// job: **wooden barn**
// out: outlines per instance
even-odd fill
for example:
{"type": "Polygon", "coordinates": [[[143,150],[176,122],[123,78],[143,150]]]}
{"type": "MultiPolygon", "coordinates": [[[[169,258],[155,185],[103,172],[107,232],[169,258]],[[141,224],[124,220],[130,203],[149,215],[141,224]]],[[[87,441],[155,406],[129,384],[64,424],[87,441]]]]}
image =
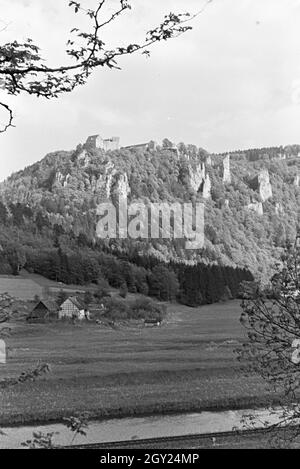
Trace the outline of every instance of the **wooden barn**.
{"type": "Polygon", "coordinates": [[[64,301],[61,305],[58,314],[59,319],[63,319],[64,318],[81,320],[90,318],[89,317],[89,312],[85,310],[85,308],[81,300],[76,297],[70,297],[64,301]]]}
{"type": "Polygon", "coordinates": [[[30,313],[28,315],[26,319],[30,322],[45,322],[52,319],[57,319],[58,317],[58,308],[56,302],[49,300],[40,300],[34,307],[30,313]]]}

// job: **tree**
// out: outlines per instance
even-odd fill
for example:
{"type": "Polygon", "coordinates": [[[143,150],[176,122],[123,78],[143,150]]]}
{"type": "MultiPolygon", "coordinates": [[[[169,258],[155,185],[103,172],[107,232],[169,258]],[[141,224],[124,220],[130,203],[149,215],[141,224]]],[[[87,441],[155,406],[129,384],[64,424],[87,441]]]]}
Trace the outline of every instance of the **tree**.
{"type": "MultiPolygon", "coordinates": [[[[132,43],[115,47],[109,47],[103,40],[103,31],[108,27],[120,16],[131,9],[130,0],[119,0],[113,12],[108,5],[108,0],[98,0],[94,9],[84,8],[79,1],[69,0],[69,6],[74,10],[75,14],[79,13],[87,16],[91,23],[89,31],[83,31],[77,28],[72,28],[70,38],[66,43],[65,51],[70,61],[52,66],[48,65],[43,59],[38,46],[29,38],[23,42],[13,41],[0,46],[0,78],[1,86],[9,95],[17,95],[24,93],[50,99],[71,91],[78,86],[84,85],[94,70],[100,67],[119,70],[118,59],[123,56],[139,53],[149,56],[149,50],[155,43],[177,37],[191,29],[187,23],[201,13],[203,9],[193,16],[188,13],[175,14],[171,13],[165,15],[161,23],[147,32],[143,41],[139,43],[132,43]]],[[[13,125],[13,112],[6,103],[0,101],[0,105],[8,114],[8,121],[0,131],[3,132],[13,125]]],[[[212,1],[209,0],[205,6],[212,1]]]]}
{"type": "Polygon", "coordinates": [[[178,293],[179,287],[179,283],[176,275],[174,271],[169,269],[163,265],[157,265],[153,270],[148,279],[149,281],[149,295],[157,298],[163,301],[171,301],[175,299],[178,293]]]}
{"type": "Polygon", "coordinates": [[[173,147],[173,143],[169,140],[170,139],[164,138],[162,142],[162,148],[166,149],[171,148],[173,147]]]}
{"type": "Polygon", "coordinates": [[[58,294],[56,302],[57,302],[58,306],[61,306],[64,301],[68,298],[68,296],[67,292],[62,289],[61,288],[58,294]]]}
{"type": "Polygon", "coordinates": [[[14,275],[19,275],[20,271],[25,264],[26,262],[26,258],[25,253],[23,248],[20,244],[16,243],[8,243],[5,248],[5,256],[8,262],[11,267],[13,274],[14,275]]]}
{"type": "Polygon", "coordinates": [[[287,250],[283,263],[272,278],[270,287],[263,289],[254,283],[244,283],[243,288],[244,299],[242,303],[243,312],[240,320],[247,330],[248,340],[244,343],[242,348],[238,351],[239,357],[245,364],[248,371],[257,373],[264,378],[278,397],[280,402],[280,410],[276,409],[276,415],[279,420],[275,425],[268,423],[269,428],[280,428],[285,427],[285,431],[279,435],[288,443],[300,436],[299,425],[295,425],[300,416],[300,407],[298,403],[300,387],[300,271],[300,247],[287,250]]]}
{"type": "Polygon", "coordinates": [[[92,303],[93,297],[93,293],[92,295],[91,291],[87,290],[86,292],[85,290],[83,302],[84,302],[85,309],[88,309],[89,305],[92,303]]]}
{"type": "Polygon", "coordinates": [[[97,290],[94,295],[96,299],[101,300],[106,297],[109,297],[110,295],[110,290],[108,282],[104,279],[103,278],[99,278],[97,282],[97,290]]]}

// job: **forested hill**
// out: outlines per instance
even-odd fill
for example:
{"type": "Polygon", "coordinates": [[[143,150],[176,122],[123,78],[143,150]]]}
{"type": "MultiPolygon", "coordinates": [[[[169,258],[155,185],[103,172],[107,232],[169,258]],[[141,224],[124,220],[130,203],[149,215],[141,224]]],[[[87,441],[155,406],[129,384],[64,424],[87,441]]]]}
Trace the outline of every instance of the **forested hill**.
{"type": "Polygon", "coordinates": [[[165,139],[160,147],[153,143],[106,152],[91,145],[81,144],[73,151],[59,151],[49,154],[39,162],[14,174],[0,185],[0,244],[2,248],[2,271],[10,268],[5,253],[8,243],[18,243],[27,249],[27,264],[31,263],[28,252],[57,248],[70,250],[75,242],[82,248],[95,248],[96,205],[107,199],[116,201],[120,193],[127,194],[129,201],[142,200],[146,203],[164,201],[194,202],[205,201],[205,245],[202,250],[186,251],[184,240],[157,240],[149,241],[113,240],[96,244],[107,253],[150,256],[165,262],[187,261],[204,265],[236,266],[248,269],[256,276],[266,279],[271,275],[274,263],[279,259],[285,245],[296,237],[300,195],[298,171],[300,159],[300,146],[296,145],[268,149],[240,151],[222,155],[211,155],[204,150],[193,145],[175,144],[165,139]]]}

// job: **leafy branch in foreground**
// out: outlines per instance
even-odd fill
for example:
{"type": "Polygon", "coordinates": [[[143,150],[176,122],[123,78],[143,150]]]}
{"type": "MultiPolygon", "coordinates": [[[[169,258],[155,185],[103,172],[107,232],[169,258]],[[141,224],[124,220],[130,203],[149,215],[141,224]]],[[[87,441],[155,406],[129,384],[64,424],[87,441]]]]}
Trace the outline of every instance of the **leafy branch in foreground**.
{"type": "MultiPolygon", "coordinates": [[[[41,432],[33,432],[33,439],[23,442],[21,446],[31,449],[55,449],[61,447],[55,444],[54,439],[55,435],[59,435],[59,432],[49,432],[45,433],[41,432]]],[[[65,425],[73,434],[70,444],[71,446],[78,435],[86,436],[86,432],[88,428],[88,418],[89,414],[86,412],[73,416],[63,419],[65,425]]]]}
{"type": "MultiPolygon", "coordinates": [[[[66,45],[65,52],[72,62],[61,65],[48,66],[42,58],[39,47],[29,38],[23,42],[13,41],[0,46],[0,72],[1,88],[11,95],[17,95],[24,92],[38,97],[42,96],[49,99],[56,97],[63,93],[70,92],[77,86],[84,85],[91,74],[97,67],[106,67],[110,69],[120,69],[118,62],[119,57],[139,52],[147,56],[150,54],[149,48],[158,42],[165,41],[179,36],[192,28],[187,23],[204,11],[205,7],[213,0],[208,0],[202,9],[195,16],[188,13],[170,13],[165,15],[161,23],[147,32],[143,41],[139,43],[132,43],[115,47],[110,47],[103,41],[103,33],[107,27],[128,10],[132,10],[129,0],[119,0],[113,12],[105,9],[108,0],[98,1],[95,9],[85,9],[80,2],[70,0],[69,5],[76,14],[86,15],[91,24],[90,29],[86,32],[75,27],[70,31],[71,36],[66,45]]],[[[13,123],[13,113],[7,104],[0,102],[0,106],[9,113],[8,120],[0,132],[5,132],[13,123]]]]}
{"type": "Polygon", "coordinates": [[[299,402],[300,392],[300,250],[298,245],[288,249],[283,260],[283,264],[272,278],[270,287],[262,289],[257,285],[248,283],[243,285],[244,297],[242,304],[243,311],[240,322],[246,327],[248,339],[238,351],[239,359],[245,363],[247,371],[258,374],[267,382],[280,404],[269,408],[269,420],[263,425],[270,430],[280,430],[277,436],[290,442],[295,441],[300,435],[299,419],[300,415],[300,407],[299,402]]]}
{"type": "Polygon", "coordinates": [[[85,412],[75,416],[68,417],[63,419],[67,428],[73,433],[73,438],[72,436],[71,444],[74,442],[75,438],[79,435],[86,436],[86,432],[88,428],[89,422],[88,423],[89,413],[85,412]]]}

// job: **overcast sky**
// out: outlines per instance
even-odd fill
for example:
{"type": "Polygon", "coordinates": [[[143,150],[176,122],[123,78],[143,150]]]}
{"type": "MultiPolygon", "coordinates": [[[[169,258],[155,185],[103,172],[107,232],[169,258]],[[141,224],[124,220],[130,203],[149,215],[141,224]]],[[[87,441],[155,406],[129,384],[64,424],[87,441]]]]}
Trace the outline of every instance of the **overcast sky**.
{"type": "MultiPolygon", "coordinates": [[[[61,149],[70,150],[92,134],[98,133],[104,136],[119,135],[123,146],[153,139],[159,141],[166,137],[175,142],[193,143],[215,153],[234,149],[300,143],[300,0],[213,0],[203,14],[194,19],[192,31],[172,41],[154,46],[150,60],[140,55],[122,58],[122,71],[97,70],[87,85],[57,99],[48,101],[24,95],[9,99],[0,91],[0,99],[8,102],[14,107],[16,127],[0,135],[0,180],[17,170],[42,158],[46,153],[61,149]]],[[[1,42],[30,37],[42,47],[42,53],[52,64],[64,61],[63,49],[70,29],[82,22],[67,6],[68,0],[0,0],[0,19],[8,28],[0,33],[1,42]]],[[[205,0],[132,0],[133,9],[120,18],[105,39],[115,45],[140,39],[145,31],[157,24],[164,13],[185,11],[196,12],[205,4],[205,0]]],[[[88,7],[97,4],[92,0],[82,0],[88,7]]],[[[107,0],[113,4],[116,0],[107,0]]]]}

